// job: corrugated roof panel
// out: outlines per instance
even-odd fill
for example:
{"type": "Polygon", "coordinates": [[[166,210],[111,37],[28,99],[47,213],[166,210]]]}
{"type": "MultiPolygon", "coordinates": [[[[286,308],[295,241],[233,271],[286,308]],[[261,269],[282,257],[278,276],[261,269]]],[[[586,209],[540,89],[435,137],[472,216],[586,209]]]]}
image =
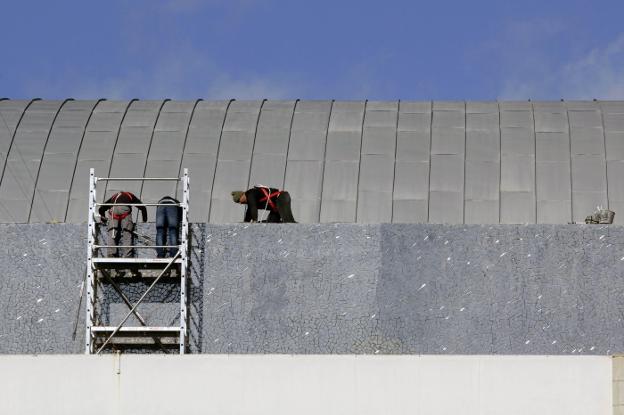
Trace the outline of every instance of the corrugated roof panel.
{"type": "Polygon", "coordinates": [[[534,194],[532,192],[514,191],[501,191],[500,199],[500,223],[507,224],[511,224],[536,223],[536,203],[534,194]]]}
{"type": "Polygon", "coordinates": [[[293,108],[287,111],[283,110],[278,111],[276,110],[268,111],[263,108],[263,109],[260,115],[260,119],[258,123],[258,134],[262,133],[269,134],[275,131],[290,131],[293,114],[293,108]]]}
{"type": "Polygon", "coordinates": [[[465,223],[470,224],[494,224],[499,223],[499,200],[466,200],[465,205],[465,223]]]}
{"type": "Polygon", "coordinates": [[[30,213],[30,223],[51,223],[64,222],[65,218],[69,194],[69,189],[74,171],[74,165],[76,161],[75,154],[53,154],[45,154],[45,156],[40,175],[35,192],[30,213]]]}
{"type": "Polygon", "coordinates": [[[615,114],[604,114],[604,126],[606,131],[613,132],[624,132],[624,113],[617,113],[615,114]]]}
{"type": "Polygon", "coordinates": [[[355,220],[356,200],[323,200],[321,206],[320,223],[345,222],[354,222],[355,220]]]}
{"type": "Polygon", "coordinates": [[[297,113],[315,112],[328,113],[330,110],[332,105],[332,101],[328,100],[319,101],[311,100],[301,100],[297,103],[296,110],[297,113]]]}
{"type": "MultiPolygon", "coordinates": [[[[312,130],[317,131],[326,131],[328,127],[329,115],[329,107],[326,112],[317,111],[313,112],[304,112],[298,108],[297,109],[294,116],[292,128],[292,132],[301,131],[308,131],[312,130]]],[[[297,106],[301,105],[301,103],[297,106]]]]}
{"type": "Polygon", "coordinates": [[[35,184],[46,143],[54,120],[63,103],[62,101],[34,101],[26,111],[18,128],[7,158],[5,170],[0,187],[0,205],[5,207],[0,212],[0,223],[24,223],[28,221],[35,184]]]}
{"type": "Polygon", "coordinates": [[[358,195],[357,212],[356,223],[389,223],[392,219],[392,192],[375,192],[361,190],[358,195]]]}
{"type": "Polygon", "coordinates": [[[287,149],[290,136],[290,129],[274,129],[264,128],[258,130],[256,137],[254,149],[254,153],[279,154],[286,154],[287,149]]]}
{"type": "Polygon", "coordinates": [[[501,131],[501,154],[535,155],[535,134],[532,130],[517,128],[503,128],[501,131]]]}
{"type": "Polygon", "coordinates": [[[399,111],[402,113],[431,113],[432,109],[432,103],[429,101],[414,102],[412,101],[401,101],[399,104],[399,111]]]}
{"type": "Polygon", "coordinates": [[[334,101],[332,108],[332,114],[340,112],[356,112],[363,113],[365,109],[366,101],[334,101]]]}
{"type": "MultiPolygon", "coordinates": [[[[190,121],[195,107],[195,102],[187,102],[173,103],[169,101],[164,104],[155,127],[145,168],[145,177],[180,177],[182,160],[190,121]]],[[[180,200],[182,196],[180,183],[168,181],[148,181],[143,183],[140,199],[146,202],[157,202],[162,196],[171,196],[180,200]]],[[[148,207],[148,216],[150,221],[155,221],[156,207],[148,207]]]]}
{"type": "Polygon", "coordinates": [[[397,137],[397,144],[396,155],[397,161],[424,161],[428,162],[430,157],[430,143],[431,137],[428,132],[398,132],[397,137]]]}
{"type": "Polygon", "coordinates": [[[505,101],[503,102],[499,102],[499,107],[501,111],[533,111],[532,103],[527,101],[505,101]]]}
{"type": "Polygon", "coordinates": [[[432,155],[431,159],[430,186],[430,191],[437,191],[458,192],[463,194],[464,180],[464,161],[463,156],[451,155],[432,155]]]}
{"type": "Polygon", "coordinates": [[[311,161],[289,160],[287,170],[286,182],[284,188],[290,192],[292,201],[293,213],[297,221],[303,223],[318,223],[320,215],[321,193],[323,174],[323,161],[311,161]]]}
{"type": "MultiPolygon", "coordinates": [[[[288,174],[284,189],[289,191],[293,197],[297,195],[297,198],[311,203],[320,204],[320,199],[322,179],[323,165],[322,161],[307,161],[291,160],[288,165],[288,174]]],[[[318,216],[314,219],[310,218],[309,222],[317,222],[318,216]]]]}
{"type": "Polygon", "coordinates": [[[324,173],[321,209],[321,222],[354,222],[356,214],[355,210],[356,204],[359,170],[359,161],[326,161],[324,173]],[[345,209],[350,208],[352,210],[335,211],[334,207],[341,204],[345,209]]]}
{"type": "Polygon", "coordinates": [[[537,111],[534,113],[535,119],[535,132],[562,132],[567,133],[569,128],[568,125],[568,119],[566,113],[561,113],[541,112],[537,111]]]}
{"type": "Polygon", "coordinates": [[[219,152],[219,160],[245,160],[250,161],[251,158],[255,135],[253,131],[223,131],[221,139],[221,144],[219,152]]]}
{"type": "Polygon", "coordinates": [[[229,192],[235,190],[245,191],[250,186],[249,179],[251,164],[251,159],[254,145],[257,125],[263,101],[233,101],[227,111],[224,130],[222,134],[218,157],[211,201],[210,216],[210,221],[214,223],[225,223],[238,222],[242,220],[239,209],[232,209],[233,203],[229,192]]]}
{"type": "Polygon", "coordinates": [[[124,114],[123,112],[96,112],[94,111],[87,127],[87,132],[118,132],[119,126],[124,114]]]}
{"type": "Polygon", "coordinates": [[[466,128],[468,131],[481,130],[499,130],[499,113],[471,113],[466,115],[466,128]]]}
{"type": "Polygon", "coordinates": [[[428,200],[410,200],[406,199],[404,200],[395,200],[393,204],[393,216],[392,223],[428,223],[428,200]]]}
{"type": "Polygon", "coordinates": [[[520,155],[503,155],[501,161],[501,191],[514,192],[526,192],[533,193],[535,184],[535,160],[534,156],[520,155]]]}
{"type": "Polygon", "coordinates": [[[0,102],[0,173],[4,168],[5,162],[12,143],[15,131],[25,109],[31,101],[20,101],[4,100],[0,102]]]}
{"type": "Polygon", "coordinates": [[[362,155],[360,170],[359,182],[358,186],[360,191],[388,192],[390,200],[392,198],[392,194],[394,175],[394,155],[390,156],[378,155],[362,155]]]}
{"type": "Polygon", "coordinates": [[[567,111],[565,102],[561,101],[532,101],[534,111],[537,112],[564,113],[567,111]]]}
{"type": "Polygon", "coordinates": [[[499,107],[497,102],[476,102],[466,102],[466,112],[474,114],[486,114],[490,113],[499,114],[499,107]]]}
{"type": "Polygon", "coordinates": [[[93,101],[72,102],[70,106],[64,105],[58,114],[49,136],[41,163],[29,220],[32,223],[51,222],[65,222],[70,188],[80,149],[85,131],[86,125],[97,102],[93,101]]]}
{"type": "Polygon", "coordinates": [[[171,132],[186,131],[188,125],[192,110],[192,104],[189,104],[191,107],[184,112],[169,112],[165,110],[170,101],[168,101],[165,105],[158,118],[158,121],[155,128],[155,132],[171,132]]]}
{"type": "Polygon", "coordinates": [[[429,162],[407,162],[397,161],[395,166],[394,195],[394,200],[408,200],[412,199],[423,200],[427,200],[429,192],[429,162]]]}
{"type": "Polygon", "coordinates": [[[536,143],[537,147],[536,158],[537,161],[554,161],[569,162],[570,158],[570,146],[569,135],[562,133],[538,133],[536,135],[536,143]]]}
{"type": "Polygon", "coordinates": [[[465,150],[465,130],[458,128],[434,128],[432,132],[432,139],[431,154],[447,155],[451,154],[456,155],[463,155],[465,150]]]}
{"type": "Polygon", "coordinates": [[[620,160],[611,160],[607,162],[607,177],[609,197],[609,202],[610,206],[613,201],[620,202],[624,202],[624,180],[621,178],[624,177],[624,161],[620,160]]]}
{"type": "Polygon", "coordinates": [[[208,221],[216,164],[217,153],[220,146],[220,140],[227,109],[231,102],[227,101],[212,102],[208,101],[199,101],[196,106],[191,119],[182,161],[181,168],[188,168],[191,184],[189,215],[189,221],[208,221]]]}
{"type": "Polygon", "coordinates": [[[572,154],[603,155],[605,154],[604,145],[605,137],[602,128],[573,128],[571,131],[571,148],[572,154]]]}
{"type": "Polygon", "coordinates": [[[185,153],[183,160],[183,168],[188,168],[190,180],[190,196],[189,221],[194,222],[207,222],[209,218],[208,213],[211,201],[212,186],[216,163],[216,156],[211,154],[201,154],[185,153]]]}
{"type": "Polygon", "coordinates": [[[597,192],[606,193],[606,160],[601,156],[575,156],[572,160],[572,188],[573,192],[597,192]]]}
{"type": "Polygon", "coordinates": [[[398,131],[412,131],[425,132],[429,133],[431,126],[431,113],[399,113],[398,127],[398,131]]]}
{"type": "Polygon", "coordinates": [[[240,208],[232,200],[230,192],[235,190],[246,191],[248,186],[249,161],[241,160],[225,160],[219,159],[213,188],[210,215],[210,222],[215,223],[228,223],[239,222],[243,220],[242,212],[245,210],[240,208]]]}
{"type": "Polygon", "coordinates": [[[373,110],[367,105],[367,110],[364,119],[364,128],[377,127],[383,128],[388,127],[396,129],[397,127],[398,118],[397,120],[398,112],[396,111],[383,111],[373,110]]]}
{"type": "MultiPolygon", "coordinates": [[[[73,178],[66,221],[72,223],[87,222],[89,169],[94,167],[96,176],[107,177],[111,166],[112,156],[121,122],[129,103],[128,101],[100,101],[95,107],[87,125],[78,156],[78,160],[73,178]]],[[[98,197],[99,202],[103,200],[105,191],[105,183],[100,183],[98,197]]]]}
{"type": "Polygon", "coordinates": [[[594,101],[566,101],[565,105],[570,111],[574,111],[595,110],[600,111],[600,106],[598,102],[594,101]]]}
{"type": "Polygon", "coordinates": [[[599,104],[604,114],[624,114],[624,101],[600,101],[600,103],[599,104]]]}
{"type": "Polygon", "coordinates": [[[314,160],[321,160],[324,158],[326,137],[326,131],[310,130],[301,130],[297,131],[292,131],[288,151],[288,160],[314,160]]]}
{"type": "Polygon", "coordinates": [[[579,127],[584,128],[589,128],[596,127],[602,129],[603,125],[602,120],[602,114],[598,111],[569,111],[568,113],[570,125],[571,128],[579,127]]]}
{"type": "Polygon", "coordinates": [[[461,101],[433,101],[433,111],[458,111],[465,112],[465,102],[461,101]]]}
{"type": "Polygon", "coordinates": [[[149,147],[153,133],[153,127],[128,127],[122,126],[117,142],[115,150],[115,155],[120,154],[143,154],[147,157],[147,150],[149,147]]]}
{"type": "Polygon", "coordinates": [[[399,103],[398,101],[368,101],[366,107],[368,111],[382,111],[380,112],[388,111],[396,113],[398,111],[399,103]]]}
{"type": "Polygon", "coordinates": [[[369,127],[364,129],[362,140],[362,154],[377,155],[391,155],[394,159],[395,153],[397,132],[395,127],[369,127]]]}
{"type": "Polygon", "coordinates": [[[488,131],[489,130],[472,131],[468,131],[466,135],[466,160],[481,161],[499,161],[500,157],[500,140],[499,129],[488,131]]]}
{"type": "Polygon", "coordinates": [[[499,196],[499,181],[500,165],[494,162],[472,161],[466,161],[466,165],[465,200],[498,200],[499,196]]]}
{"type": "Polygon", "coordinates": [[[606,155],[608,160],[624,160],[624,132],[605,132],[606,150],[606,155]]]}
{"type": "Polygon", "coordinates": [[[538,201],[543,200],[571,200],[571,175],[569,162],[536,162],[537,188],[537,197],[538,201]]]}
{"type": "Polygon", "coordinates": [[[255,154],[253,160],[251,169],[250,186],[258,184],[262,184],[266,186],[280,188],[280,189],[284,187],[284,173],[286,166],[286,154],[255,154]]]}
{"type": "Polygon", "coordinates": [[[327,138],[326,155],[326,160],[359,160],[362,135],[361,131],[344,131],[334,132],[330,131],[327,138]]]}
{"type": "Polygon", "coordinates": [[[558,224],[565,224],[571,221],[571,200],[538,200],[537,205],[537,223],[558,224]]]}
{"type": "Polygon", "coordinates": [[[291,113],[296,101],[292,100],[268,100],[263,103],[262,110],[265,111],[275,111],[279,112],[284,111],[287,113],[291,113]]]}
{"type": "Polygon", "coordinates": [[[464,222],[463,213],[463,196],[461,192],[432,191],[430,192],[429,215],[429,223],[447,223],[451,224],[462,223],[464,222]]]}
{"type": "Polygon", "coordinates": [[[432,125],[434,130],[437,128],[455,128],[464,129],[466,124],[466,114],[462,111],[433,111],[432,125]]]}
{"type": "Polygon", "coordinates": [[[258,113],[257,111],[251,112],[236,112],[229,109],[225,124],[223,130],[225,132],[255,132],[257,123],[258,113]]]}
{"type": "Polygon", "coordinates": [[[526,111],[502,111],[500,115],[500,122],[501,128],[513,129],[514,128],[521,128],[529,130],[532,132],[534,129],[533,113],[526,111]]]}
{"type": "Polygon", "coordinates": [[[334,108],[332,111],[329,127],[330,132],[346,132],[361,131],[362,127],[364,112],[344,111],[338,111],[334,108]]]}
{"type": "Polygon", "coordinates": [[[233,100],[230,105],[228,109],[228,118],[235,113],[240,112],[245,112],[258,114],[265,101],[261,100],[233,100]]]}
{"type": "Polygon", "coordinates": [[[149,108],[141,109],[135,108],[144,101],[133,101],[124,119],[123,127],[128,128],[146,128],[153,130],[158,114],[159,106],[155,105],[150,105],[149,108]]]}
{"type": "MultiPolygon", "coordinates": [[[[111,168],[110,177],[115,177],[138,178],[143,177],[145,165],[146,155],[134,153],[117,153],[114,157],[111,168]]],[[[130,191],[139,197],[141,190],[141,183],[133,181],[108,181],[104,197],[108,198],[115,193],[119,191],[130,191]]],[[[102,188],[98,186],[98,190],[101,192],[102,188]]]]}

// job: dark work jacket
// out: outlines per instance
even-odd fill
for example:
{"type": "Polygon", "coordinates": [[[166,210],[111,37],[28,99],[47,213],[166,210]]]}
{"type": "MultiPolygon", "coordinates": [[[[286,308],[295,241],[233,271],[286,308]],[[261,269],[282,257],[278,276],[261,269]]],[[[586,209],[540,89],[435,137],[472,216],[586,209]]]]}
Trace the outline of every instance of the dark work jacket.
{"type": "MultiPolygon", "coordinates": [[[[119,204],[130,204],[143,203],[133,193],[129,192],[118,192],[113,195],[101,205],[98,211],[100,216],[104,217],[107,210],[113,208],[112,203],[119,204]]],[[[145,206],[140,206],[136,207],[142,212],[143,223],[147,221],[147,210],[145,206]]]]}
{"type": "MultiPolygon", "coordinates": [[[[244,221],[247,222],[254,221],[258,221],[258,209],[264,209],[275,212],[278,210],[271,209],[270,204],[267,204],[267,201],[259,201],[265,197],[265,196],[262,190],[258,187],[254,187],[246,191],[245,194],[247,201],[247,209],[245,215],[244,221]]],[[[267,188],[270,194],[280,191],[276,188],[275,188],[267,188]]],[[[276,205],[277,201],[276,202],[277,196],[270,198],[274,205],[276,205]]]]}

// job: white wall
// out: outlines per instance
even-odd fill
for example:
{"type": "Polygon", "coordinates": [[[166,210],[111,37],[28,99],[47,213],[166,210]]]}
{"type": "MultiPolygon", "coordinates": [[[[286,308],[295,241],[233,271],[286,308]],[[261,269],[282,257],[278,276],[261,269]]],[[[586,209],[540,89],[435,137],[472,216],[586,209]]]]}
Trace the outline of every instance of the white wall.
{"type": "Polygon", "coordinates": [[[575,356],[365,356],[339,355],[324,356],[298,355],[199,355],[177,356],[148,355],[96,356],[16,356],[0,355],[0,414],[208,414],[326,415],[405,414],[442,414],[483,415],[496,414],[599,415],[612,413],[612,373],[610,357],[575,356]]]}

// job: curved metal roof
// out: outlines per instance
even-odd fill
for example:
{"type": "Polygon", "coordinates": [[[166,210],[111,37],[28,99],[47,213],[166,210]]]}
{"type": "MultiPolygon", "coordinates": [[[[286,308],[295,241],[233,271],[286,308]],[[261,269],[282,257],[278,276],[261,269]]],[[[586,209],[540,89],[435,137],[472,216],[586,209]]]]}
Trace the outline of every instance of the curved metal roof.
{"type": "MultiPolygon", "coordinates": [[[[241,221],[244,207],[231,203],[230,192],[260,183],[290,190],[296,220],[308,223],[322,222],[523,223],[562,223],[581,221],[599,205],[616,210],[616,223],[624,223],[624,101],[533,102],[279,101],[100,101],[1,100],[0,110],[0,223],[85,222],[87,211],[88,169],[94,167],[98,176],[176,176],[187,166],[191,176],[191,221],[224,223],[241,221]]],[[[178,190],[170,183],[123,184],[147,202],[178,190]]],[[[121,182],[111,182],[107,188],[100,188],[99,199],[120,189],[121,182]]]]}

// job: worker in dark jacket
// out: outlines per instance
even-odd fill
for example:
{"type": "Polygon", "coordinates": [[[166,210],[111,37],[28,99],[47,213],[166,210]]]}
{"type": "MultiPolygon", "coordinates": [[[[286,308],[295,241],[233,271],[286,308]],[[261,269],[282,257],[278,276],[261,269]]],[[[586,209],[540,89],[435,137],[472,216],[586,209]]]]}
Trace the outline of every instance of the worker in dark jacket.
{"type": "Polygon", "coordinates": [[[281,190],[258,185],[246,191],[233,191],[231,194],[235,203],[246,204],[247,208],[244,219],[245,222],[258,222],[258,209],[263,209],[270,212],[265,222],[276,223],[295,223],[291,208],[291,199],[288,192],[281,190]]]}
{"type": "MultiPolygon", "coordinates": [[[[179,245],[178,235],[182,217],[182,208],[179,201],[170,196],[165,196],[158,201],[158,205],[156,212],[156,246],[168,246],[175,247],[169,249],[169,256],[172,257],[176,255],[178,251],[177,245],[179,245]]],[[[167,255],[167,248],[156,248],[158,258],[165,258],[167,255]]]]}
{"type": "MultiPolygon", "coordinates": [[[[116,193],[107,200],[100,206],[99,213],[102,219],[102,223],[107,224],[107,228],[109,236],[109,245],[124,246],[128,246],[128,248],[108,248],[108,257],[122,257],[129,258],[134,256],[134,250],[130,247],[134,245],[134,223],[132,219],[132,207],[125,204],[142,204],[141,200],[136,197],[133,193],[121,191],[116,193]]],[[[143,222],[147,222],[147,211],[145,206],[138,207],[142,214],[143,222]]]]}

